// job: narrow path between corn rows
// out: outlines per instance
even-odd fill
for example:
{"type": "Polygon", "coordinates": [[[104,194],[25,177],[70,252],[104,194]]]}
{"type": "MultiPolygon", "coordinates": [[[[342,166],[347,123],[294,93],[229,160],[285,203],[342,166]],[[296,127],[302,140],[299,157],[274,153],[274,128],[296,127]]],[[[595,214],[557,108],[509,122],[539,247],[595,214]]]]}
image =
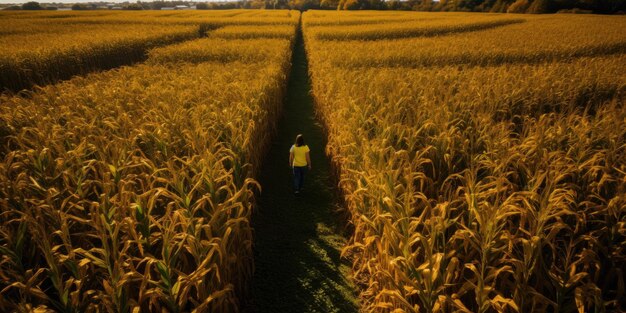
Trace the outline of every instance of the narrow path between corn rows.
{"type": "Polygon", "coordinates": [[[259,180],[263,189],[252,221],[254,229],[255,276],[253,277],[251,307],[244,310],[254,312],[357,312],[355,289],[348,278],[349,268],[340,258],[340,250],[345,241],[341,234],[341,218],[336,214],[337,202],[336,185],[332,179],[329,162],[324,152],[326,140],[321,125],[315,116],[308,73],[308,65],[300,30],[293,53],[292,67],[284,107],[284,115],[279,123],[277,136],[263,165],[259,180]],[[292,178],[288,162],[289,149],[298,133],[302,133],[311,150],[312,169],[306,177],[303,193],[296,197],[292,191],[292,178]]]}

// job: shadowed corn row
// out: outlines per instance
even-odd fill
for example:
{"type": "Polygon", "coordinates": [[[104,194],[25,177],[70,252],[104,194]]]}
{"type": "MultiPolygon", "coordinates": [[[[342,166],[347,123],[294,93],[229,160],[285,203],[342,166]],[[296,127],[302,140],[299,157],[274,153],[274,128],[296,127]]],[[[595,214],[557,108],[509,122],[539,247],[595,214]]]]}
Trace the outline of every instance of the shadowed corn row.
{"type": "MultiPolygon", "coordinates": [[[[257,184],[253,179],[256,167],[267,148],[281,108],[293,37],[270,50],[262,47],[263,41],[238,42],[243,57],[251,44],[267,52],[262,62],[218,62],[208,57],[204,63],[193,56],[193,63],[185,62],[184,53],[193,54],[192,42],[157,50],[151,56],[176,53],[176,46],[182,49],[181,62],[155,62],[79,77],[29,93],[27,97],[0,96],[0,158],[0,299],[0,311],[83,312],[103,311],[114,312],[237,312],[241,299],[246,298],[248,281],[252,273],[252,232],[249,221],[257,184]]],[[[195,49],[212,49],[205,39],[198,39],[195,49]]]]}
{"type": "MultiPolygon", "coordinates": [[[[454,46],[463,39],[454,36],[415,40],[383,40],[375,42],[325,42],[314,36],[317,12],[307,12],[302,16],[316,106],[328,129],[327,153],[332,156],[355,231],[343,254],[353,260],[354,275],[361,286],[364,312],[527,312],[619,311],[626,310],[624,272],[626,265],[626,119],[626,77],[623,72],[624,55],[585,57],[571,60],[472,68],[441,64],[428,68],[380,68],[376,61],[365,67],[365,61],[388,55],[428,57],[431,42],[441,56],[471,54],[471,44],[454,46]],[[357,68],[354,62],[360,58],[364,62],[357,68]]],[[[525,43],[487,36],[473,46],[483,45],[484,59],[511,46],[521,54],[530,53],[546,39],[565,52],[577,48],[569,42],[558,44],[559,34],[567,42],[569,17],[550,17],[552,26],[544,29],[545,34],[525,43]]],[[[574,30],[585,35],[580,41],[599,43],[597,28],[574,30]]],[[[450,14],[447,23],[452,24],[476,15],[450,14]]],[[[531,18],[526,23],[507,26],[522,29],[543,21],[531,18]]],[[[471,34],[478,41],[481,33],[495,32],[506,35],[504,28],[471,34]]],[[[598,17],[587,17],[584,23],[603,25],[598,17]]],[[[621,34],[604,36],[609,43],[621,34]]],[[[384,34],[386,24],[377,25],[384,34]]],[[[612,25],[625,23],[616,19],[612,25]]]]}

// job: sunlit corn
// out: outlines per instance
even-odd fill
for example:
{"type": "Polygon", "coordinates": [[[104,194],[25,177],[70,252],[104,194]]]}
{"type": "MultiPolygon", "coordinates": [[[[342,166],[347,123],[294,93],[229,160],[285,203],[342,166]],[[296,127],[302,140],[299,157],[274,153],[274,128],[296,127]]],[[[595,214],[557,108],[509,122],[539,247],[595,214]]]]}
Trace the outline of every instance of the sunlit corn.
{"type": "Polygon", "coordinates": [[[75,78],[18,95],[3,94],[0,101],[0,311],[115,312],[235,312],[248,296],[247,289],[253,270],[251,215],[255,191],[260,189],[254,178],[261,160],[269,146],[282,105],[295,29],[292,36],[284,39],[235,40],[231,44],[222,39],[200,39],[149,51],[146,63],[75,78]],[[214,49],[215,40],[228,47],[231,57],[224,59],[202,51],[214,49]],[[263,53],[265,59],[251,59],[248,53],[253,49],[263,53]]]}
{"type": "Polygon", "coordinates": [[[352,258],[355,277],[362,286],[363,312],[519,312],[624,310],[626,295],[624,278],[626,234],[626,111],[624,104],[626,77],[624,73],[626,38],[618,29],[626,28],[626,20],[620,17],[524,16],[522,22],[494,24],[481,30],[462,28],[482,20],[511,18],[501,15],[400,13],[395,17],[388,12],[338,12],[308,11],[302,16],[313,87],[313,95],[329,134],[328,151],[340,177],[340,186],[352,215],[354,233],[343,254],[352,258]],[[445,25],[446,35],[435,28],[428,34],[428,24],[445,25]]]}

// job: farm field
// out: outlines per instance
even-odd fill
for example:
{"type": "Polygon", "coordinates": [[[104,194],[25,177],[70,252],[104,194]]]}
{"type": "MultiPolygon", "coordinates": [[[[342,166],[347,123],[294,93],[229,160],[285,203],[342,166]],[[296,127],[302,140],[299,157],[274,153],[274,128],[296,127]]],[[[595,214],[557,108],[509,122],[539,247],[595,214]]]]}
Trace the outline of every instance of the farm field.
{"type": "MultiPolygon", "coordinates": [[[[18,94],[5,93],[0,98],[1,159],[0,176],[0,311],[92,312],[97,311],[230,312],[238,310],[253,271],[252,232],[249,219],[258,185],[254,179],[258,165],[269,145],[281,108],[299,13],[276,12],[277,17],[244,17],[241,26],[232,20],[199,36],[200,24],[185,26],[171,25],[129,24],[130,29],[140,32],[143,26],[156,30],[189,32],[181,43],[165,42],[145,46],[145,61],[131,66],[86,75],[18,94]],[[275,35],[267,36],[257,31],[259,27],[275,35]],[[252,18],[259,23],[243,27],[252,18]]],[[[61,58],[95,57],[90,53],[112,42],[87,26],[84,40],[71,50],[57,51],[61,58]]],[[[57,23],[61,37],[65,36],[63,23],[42,18],[35,23],[57,23]]],[[[83,23],[111,26],[95,17],[81,18],[83,23]]],[[[41,55],[48,57],[49,42],[38,42],[41,55]]],[[[139,43],[146,39],[129,32],[128,43],[139,43]]],[[[115,53],[128,53],[127,45],[113,47],[115,53]]],[[[37,59],[30,49],[23,49],[26,58],[37,59]]],[[[96,56],[104,62],[108,60],[106,51],[96,56]]],[[[106,15],[110,20],[122,16],[106,15]]]]}
{"type": "Polygon", "coordinates": [[[259,33],[259,29],[250,26],[260,26],[262,30],[270,31],[276,37],[288,37],[294,25],[298,23],[299,15],[285,11],[256,14],[245,11],[201,13],[190,12],[165,14],[161,12],[146,13],[138,12],[105,12],[55,13],[40,13],[2,12],[0,16],[0,90],[10,90],[17,91],[35,84],[46,84],[96,70],[108,69],[145,60],[150,49],[205,36],[207,31],[220,28],[221,35],[232,34],[231,39],[251,31],[245,38],[268,37],[259,33]]]}
{"type": "Polygon", "coordinates": [[[341,190],[350,211],[354,232],[343,254],[352,259],[355,278],[360,287],[363,312],[561,312],[616,311],[625,310],[626,226],[626,110],[624,106],[626,50],[626,20],[622,17],[577,16],[540,16],[410,13],[387,15],[372,12],[351,15],[341,12],[306,11],[302,16],[314,99],[328,131],[327,153],[331,156],[339,176],[341,190]]]}
{"type": "Polygon", "coordinates": [[[552,312],[626,312],[626,32],[626,17],[572,14],[539,15],[368,11],[225,10],[221,11],[172,11],[0,12],[0,312],[552,312]],[[311,149],[312,168],[302,196],[291,195],[287,152],[296,133],[303,133],[311,149]]]}

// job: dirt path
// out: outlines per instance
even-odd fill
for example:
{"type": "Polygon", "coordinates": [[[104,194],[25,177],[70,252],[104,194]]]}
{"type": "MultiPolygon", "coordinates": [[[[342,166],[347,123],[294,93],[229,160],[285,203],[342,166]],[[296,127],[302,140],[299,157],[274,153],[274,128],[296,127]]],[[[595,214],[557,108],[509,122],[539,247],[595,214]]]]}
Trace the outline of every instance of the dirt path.
{"type": "Polygon", "coordinates": [[[329,161],[324,153],[325,137],[320,124],[315,117],[308,75],[308,67],[303,43],[300,34],[294,49],[293,62],[285,103],[283,119],[279,123],[277,137],[262,168],[260,179],[263,191],[252,222],[255,230],[255,274],[252,286],[252,307],[245,311],[260,312],[357,312],[357,302],[354,289],[348,277],[349,267],[340,258],[340,249],[345,241],[341,234],[340,217],[335,213],[337,206],[335,184],[331,177],[329,161]],[[304,134],[305,140],[311,149],[312,169],[307,175],[303,193],[296,197],[292,192],[292,178],[288,162],[288,151],[298,133],[304,134]]]}

